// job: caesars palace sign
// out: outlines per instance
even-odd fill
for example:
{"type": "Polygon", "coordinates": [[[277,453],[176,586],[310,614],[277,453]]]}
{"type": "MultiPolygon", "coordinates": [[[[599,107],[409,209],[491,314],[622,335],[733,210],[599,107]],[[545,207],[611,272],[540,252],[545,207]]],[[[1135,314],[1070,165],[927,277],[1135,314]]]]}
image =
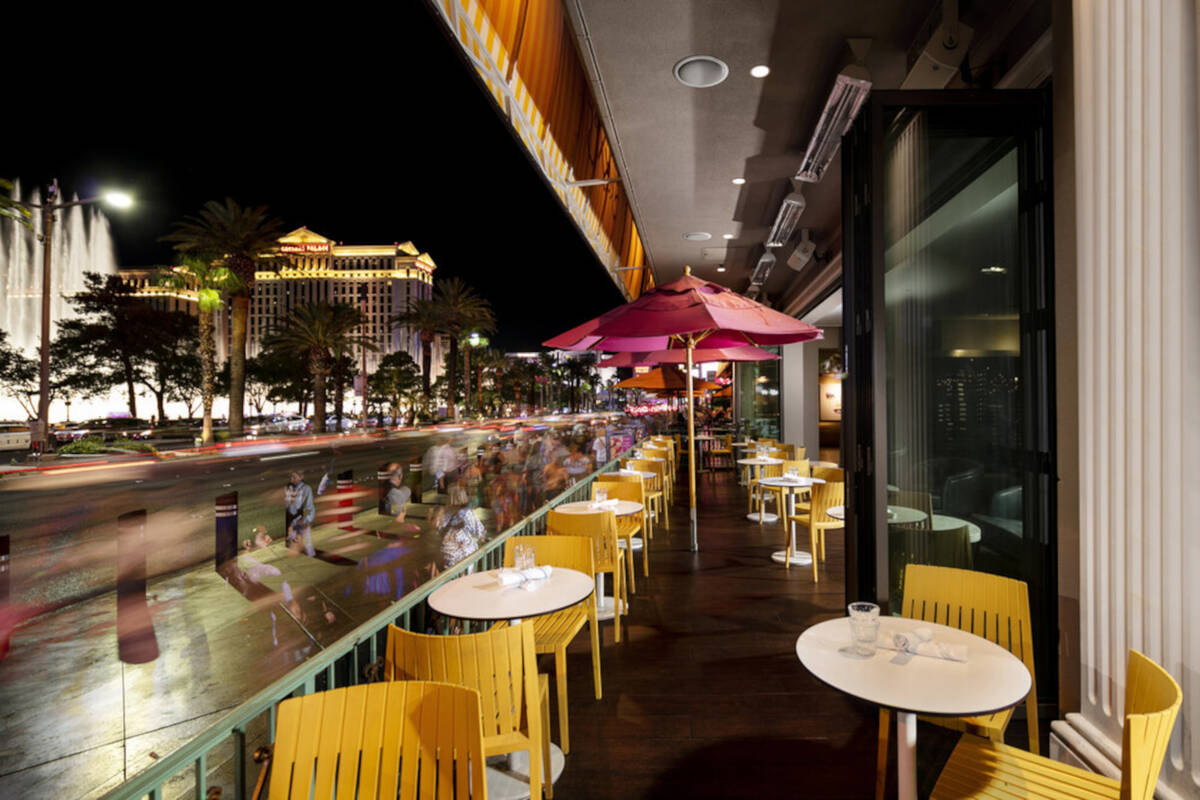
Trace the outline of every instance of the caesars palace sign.
{"type": "Polygon", "coordinates": [[[331,250],[331,245],[328,243],[285,243],[280,245],[279,252],[287,254],[311,254],[315,253],[328,254],[331,250]]]}

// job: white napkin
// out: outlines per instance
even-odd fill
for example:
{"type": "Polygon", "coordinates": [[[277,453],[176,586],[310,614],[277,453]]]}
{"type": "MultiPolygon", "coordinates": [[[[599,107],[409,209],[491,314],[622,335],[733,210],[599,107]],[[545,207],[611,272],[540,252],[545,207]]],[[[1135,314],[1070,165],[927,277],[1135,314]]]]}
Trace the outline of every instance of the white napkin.
{"type": "Polygon", "coordinates": [[[518,586],[531,590],[537,587],[532,585],[549,578],[552,573],[552,566],[546,565],[519,571],[508,568],[502,569],[497,572],[497,581],[504,588],[518,586]]]}
{"type": "Polygon", "coordinates": [[[967,646],[950,644],[934,641],[931,629],[922,627],[906,632],[897,632],[892,635],[890,641],[885,637],[881,639],[880,646],[885,648],[911,654],[960,662],[967,662],[967,646]]]}
{"type": "Polygon", "coordinates": [[[618,504],[618,499],[609,499],[602,501],[592,501],[589,508],[599,510],[615,509],[618,504]]]}

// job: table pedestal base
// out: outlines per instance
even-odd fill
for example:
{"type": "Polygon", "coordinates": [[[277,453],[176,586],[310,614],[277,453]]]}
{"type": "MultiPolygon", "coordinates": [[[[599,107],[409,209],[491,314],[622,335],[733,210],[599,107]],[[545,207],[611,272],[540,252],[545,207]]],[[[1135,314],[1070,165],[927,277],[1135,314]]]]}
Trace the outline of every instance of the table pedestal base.
{"type": "MultiPolygon", "coordinates": [[[[488,797],[494,800],[522,800],[531,796],[528,778],[529,768],[529,752],[523,750],[507,755],[491,757],[487,759],[486,781],[488,797]]],[[[552,781],[557,781],[565,766],[565,758],[560,748],[552,743],[550,747],[551,753],[551,771],[552,781]]]]}
{"type": "MultiPolygon", "coordinates": [[[[792,566],[811,566],[812,562],[812,556],[807,552],[793,550],[790,562],[792,566]]],[[[786,551],[777,551],[772,554],[771,559],[776,563],[783,564],[787,561],[786,556],[786,551]]]]}
{"type": "Polygon", "coordinates": [[[896,712],[896,732],[898,795],[899,800],[917,800],[916,752],[917,718],[916,714],[908,712],[896,712]]]}
{"type": "MultiPolygon", "coordinates": [[[[598,621],[604,621],[613,619],[615,615],[616,602],[612,596],[604,596],[597,601],[597,617],[598,621]]],[[[627,603],[622,603],[621,613],[624,615],[628,613],[627,603]]]]}
{"type": "MultiPolygon", "coordinates": [[[[762,521],[765,523],[772,523],[777,522],[779,518],[777,514],[770,512],[764,512],[762,516],[762,521]]],[[[753,512],[748,514],[747,515],[747,519],[754,522],[759,522],[759,512],[753,512]]]]}

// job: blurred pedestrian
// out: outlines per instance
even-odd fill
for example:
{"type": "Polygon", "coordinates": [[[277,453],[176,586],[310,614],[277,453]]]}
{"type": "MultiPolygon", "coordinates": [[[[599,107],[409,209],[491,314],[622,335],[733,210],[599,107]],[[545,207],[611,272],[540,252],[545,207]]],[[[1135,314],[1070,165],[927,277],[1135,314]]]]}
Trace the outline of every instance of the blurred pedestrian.
{"type": "Polygon", "coordinates": [[[312,488],[304,482],[301,472],[294,471],[290,474],[289,482],[285,488],[285,507],[287,530],[287,541],[290,545],[303,537],[304,549],[309,556],[316,555],[312,542],[312,525],[315,518],[315,510],[312,488]]]}
{"type": "Polygon", "coordinates": [[[469,507],[465,488],[460,484],[453,484],[448,489],[449,504],[435,510],[432,520],[442,536],[441,550],[442,558],[442,568],[446,569],[463,560],[478,550],[480,545],[486,539],[486,530],[474,510],[469,507]]]}
{"type": "Polygon", "coordinates": [[[403,467],[397,463],[392,463],[390,467],[389,487],[385,500],[389,515],[393,516],[397,522],[405,522],[406,507],[411,498],[412,493],[410,488],[403,484],[403,467]]]}

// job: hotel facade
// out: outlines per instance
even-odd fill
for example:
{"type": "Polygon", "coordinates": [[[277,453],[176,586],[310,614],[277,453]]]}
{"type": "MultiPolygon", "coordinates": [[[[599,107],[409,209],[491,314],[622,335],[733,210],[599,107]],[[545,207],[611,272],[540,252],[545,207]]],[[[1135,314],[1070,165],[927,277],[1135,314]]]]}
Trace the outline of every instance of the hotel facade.
{"type": "MultiPolygon", "coordinates": [[[[383,357],[398,351],[407,352],[417,364],[421,364],[420,332],[408,326],[392,326],[388,320],[407,309],[412,302],[432,299],[435,263],[428,253],[421,252],[409,241],[383,245],[344,245],[301,226],[280,238],[279,252],[288,260],[278,271],[257,271],[252,292],[247,338],[247,357],[259,355],[264,341],[298,305],[313,302],[342,303],[360,308],[367,320],[364,332],[378,349],[366,354],[368,373],[375,370],[383,357]]],[[[166,310],[179,310],[196,316],[198,307],[195,289],[165,288],[157,285],[155,269],[121,269],[120,276],[140,294],[166,310]]],[[[231,314],[228,306],[217,311],[217,361],[228,358],[231,314]]],[[[448,349],[444,336],[437,336],[433,342],[430,381],[441,375],[443,358],[448,349]]]]}

